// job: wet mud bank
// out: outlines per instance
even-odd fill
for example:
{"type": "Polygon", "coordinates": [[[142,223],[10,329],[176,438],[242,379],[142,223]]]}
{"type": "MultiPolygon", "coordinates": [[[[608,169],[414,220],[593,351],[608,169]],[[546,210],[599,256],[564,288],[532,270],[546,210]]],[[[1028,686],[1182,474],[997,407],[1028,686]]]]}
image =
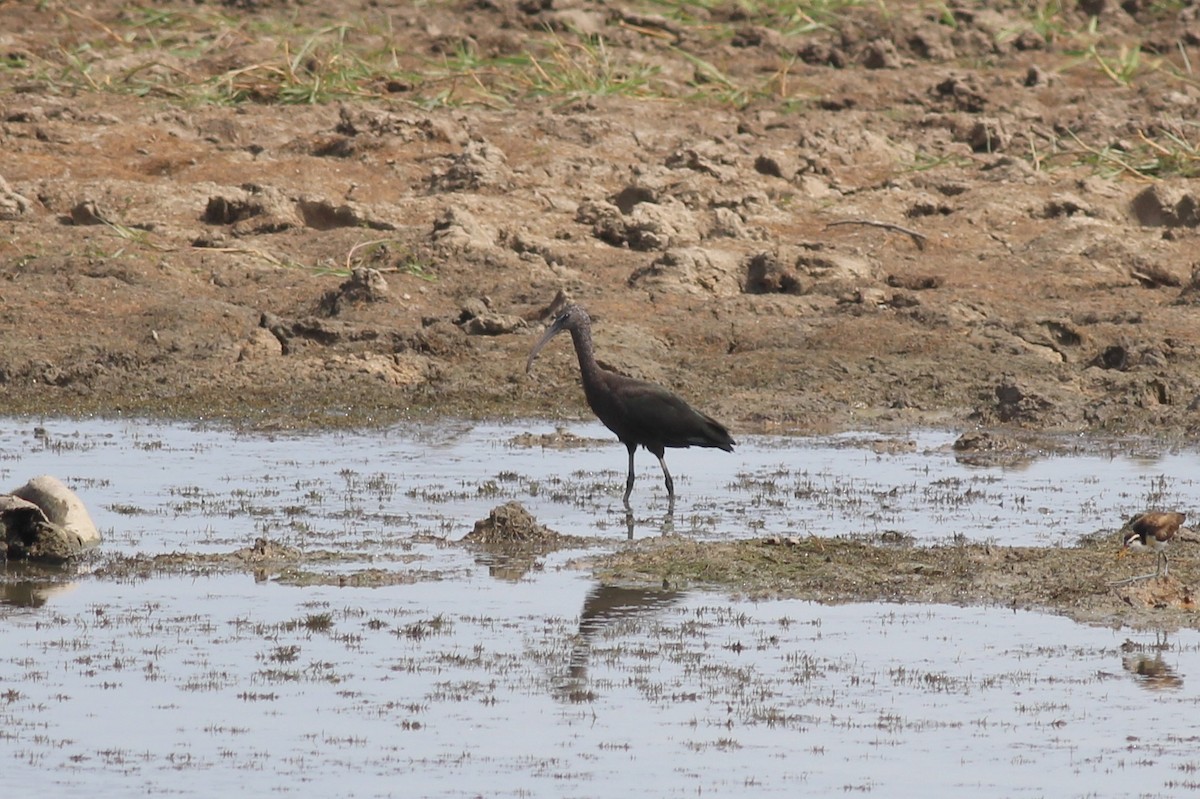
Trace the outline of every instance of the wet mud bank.
{"type": "MultiPolygon", "coordinates": [[[[640,540],[613,549],[612,540],[573,538],[556,543],[543,537],[534,551],[522,544],[487,544],[485,560],[495,578],[518,581],[547,568],[546,555],[557,550],[570,550],[569,560],[552,559],[549,567],[592,574],[599,584],[681,592],[700,590],[726,594],[742,600],[797,599],[826,604],[871,602],[994,607],[1054,613],[1081,623],[1106,626],[1161,629],[1200,628],[1192,576],[1200,566],[1195,539],[1175,546],[1170,575],[1152,577],[1153,555],[1117,560],[1113,536],[1100,536],[1073,547],[1016,547],[968,542],[927,546],[912,543],[787,536],[722,542],[690,540],[674,535],[640,540]]],[[[361,559],[327,552],[305,553],[260,540],[253,548],[224,553],[92,558],[87,567],[91,579],[120,581],[172,575],[252,574],[256,580],[294,586],[384,587],[463,578],[462,568],[432,568],[420,554],[365,567],[361,559]]],[[[70,574],[41,567],[27,574],[48,584],[70,578],[70,574]]],[[[436,546],[478,554],[480,545],[469,535],[459,542],[438,542],[436,546]]]]}
{"type": "MultiPolygon", "coordinates": [[[[653,540],[589,560],[600,580],[621,583],[707,588],[732,593],[747,599],[794,598],[826,603],[869,602],[924,603],[991,606],[1056,613],[1087,624],[1161,628],[1200,627],[1191,580],[1173,575],[1119,584],[1131,576],[1144,574],[1152,556],[1135,563],[1115,560],[1116,547],[1110,539],[1085,542],[1076,547],[1016,547],[970,543],[935,546],[919,546],[833,539],[776,537],[724,543],[700,543],[679,539],[653,540]]],[[[1194,568],[1195,556],[1187,549],[1180,568],[1185,575],[1194,568]]]]}
{"type": "MultiPolygon", "coordinates": [[[[468,575],[466,564],[438,565],[427,549],[470,555],[497,579],[519,582],[549,568],[591,574],[599,585],[679,592],[710,591],[744,600],[798,599],[825,604],[886,603],[996,607],[1058,614],[1088,625],[1159,629],[1200,628],[1192,576],[1200,566],[1198,539],[1191,535],[1174,545],[1170,575],[1153,576],[1153,554],[1117,560],[1118,543],[1114,534],[1098,534],[1069,547],[1018,547],[965,541],[927,546],[894,537],[850,539],[779,535],[731,541],[696,541],[677,535],[649,537],[615,546],[611,538],[560,536],[525,516],[536,530],[537,540],[488,540],[477,531],[490,522],[482,518],[475,531],[458,540],[428,538],[406,554],[365,558],[361,552],[305,551],[265,539],[231,552],[117,556],[94,553],[68,567],[10,565],[4,583],[15,598],[29,592],[30,585],[46,588],[80,579],[119,582],[175,575],[197,577],[242,573],[277,585],[372,588],[460,580],[468,575]]],[[[512,514],[511,503],[491,514],[512,514]]]]}

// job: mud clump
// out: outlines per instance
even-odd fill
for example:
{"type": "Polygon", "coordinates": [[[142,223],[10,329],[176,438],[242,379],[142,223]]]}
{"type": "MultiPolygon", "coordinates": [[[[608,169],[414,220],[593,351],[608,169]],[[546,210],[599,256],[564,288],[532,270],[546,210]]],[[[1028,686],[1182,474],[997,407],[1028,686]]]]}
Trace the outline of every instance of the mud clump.
{"type": "Polygon", "coordinates": [[[321,299],[319,309],[323,316],[338,316],[346,307],[352,305],[386,301],[390,296],[388,283],[378,269],[363,267],[355,267],[351,272],[351,276],[337,288],[326,293],[321,299]]]}
{"type": "Polygon", "coordinates": [[[1014,437],[991,431],[971,431],[961,435],[952,445],[956,460],[960,462],[978,466],[1011,466],[1032,461],[1040,451],[1024,441],[1014,437]]]}
{"type": "Polygon", "coordinates": [[[486,518],[477,521],[472,530],[460,542],[475,551],[477,561],[487,566],[490,574],[495,578],[514,582],[520,580],[531,570],[539,570],[542,566],[540,559],[543,555],[566,548],[588,546],[587,539],[561,534],[542,525],[518,502],[511,501],[493,509],[486,518]]]}
{"type": "Polygon", "coordinates": [[[521,547],[539,544],[554,543],[563,538],[560,534],[538,523],[534,517],[518,502],[512,501],[493,509],[487,518],[479,520],[475,523],[473,530],[464,537],[463,541],[489,547],[521,547]]]}
{"type": "Polygon", "coordinates": [[[299,560],[302,556],[300,550],[263,537],[256,539],[252,546],[242,548],[231,553],[230,559],[251,565],[283,561],[292,561],[299,560]]]}
{"type": "Polygon", "coordinates": [[[560,450],[594,446],[599,442],[608,443],[607,440],[581,436],[559,425],[553,433],[539,433],[525,432],[515,436],[510,441],[511,446],[526,447],[540,447],[544,449],[560,450]]]}

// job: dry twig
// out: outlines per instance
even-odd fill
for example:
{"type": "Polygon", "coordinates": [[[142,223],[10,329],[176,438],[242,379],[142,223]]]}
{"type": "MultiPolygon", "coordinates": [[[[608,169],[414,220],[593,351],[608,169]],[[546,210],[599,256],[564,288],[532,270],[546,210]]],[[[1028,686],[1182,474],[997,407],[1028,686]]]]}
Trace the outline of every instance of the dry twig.
{"type": "Polygon", "coordinates": [[[892,223],[874,220],[858,219],[849,219],[827,223],[826,228],[844,225],[858,225],[876,227],[906,234],[912,239],[919,250],[924,250],[927,237],[923,234],[911,229],[892,223]]]}

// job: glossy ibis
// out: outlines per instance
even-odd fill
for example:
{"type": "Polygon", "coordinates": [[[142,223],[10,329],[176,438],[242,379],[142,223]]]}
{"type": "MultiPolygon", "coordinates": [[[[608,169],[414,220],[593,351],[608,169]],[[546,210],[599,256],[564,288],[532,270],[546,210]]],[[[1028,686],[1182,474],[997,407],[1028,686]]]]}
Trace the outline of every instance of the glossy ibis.
{"type": "Polygon", "coordinates": [[[635,479],[634,456],[639,444],[656,456],[662,469],[671,507],[674,503],[673,481],[664,459],[665,448],[712,447],[731,452],[736,443],[724,426],[710,417],[693,409],[680,397],[661,386],[615,373],[600,367],[595,358],[591,333],[591,318],[581,306],[569,304],[560,312],[530,353],[527,363],[527,373],[541,350],[559,331],[570,330],[581,371],[582,383],[588,404],[600,420],[628,448],[629,460],[624,502],[627,508],[635,479]]]}
{"type": "Polygon", "coordinates": [[[1118,557],[1124,556],[1129,550],[1149,549],[1155,551],[1157,558],[1157,568],[1155,573],[1130,578],[1121,582],[1129,582],[1168,574],[1166,547],[1175,536],[1185,519],[1185,514],[1177,512],[1146,512],[1137,514],[1128,520],[1122,528],[1123,543],[1118,557]]]}

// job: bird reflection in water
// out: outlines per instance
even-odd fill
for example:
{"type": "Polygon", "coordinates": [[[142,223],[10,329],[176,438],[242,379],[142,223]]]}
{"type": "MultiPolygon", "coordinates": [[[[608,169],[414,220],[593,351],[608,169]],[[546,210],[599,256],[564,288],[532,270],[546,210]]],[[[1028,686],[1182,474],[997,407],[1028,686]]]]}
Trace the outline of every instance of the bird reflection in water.
{"type": "Polygon", "coordinates": [[[474,559],[476,564],[487,568],[489,577],[509,583],[518,583],[525,578],[530,571],[541,571],[543,567],[536,554],[528,551],[514,551],[510,552],[497,548],[491,548],[477,552],[474,559]]]}
{"type": "MultiPolygon", "coordinates": [[[[674,533],[674,516],[673,509],[669,508],[664,515],[659,529],[661,534],[665,536],[674,533]]],[[[636,520],[632,508],[626,507],[624,515],[627,533],[627,539],[631,541],[635,539],[635,524],[636,520]]]]}
{"type": "Polygon", "coordinates": [[[682,599],[686,592],[669,589],[640,588],[598,584],[590,590],[584,601],[580,616],[578,631],[570,653],[567,677],[558,686],[556,692],[560,698],[572,701],[591,701],[595,696],[588,683],[588,670],[593,652],[594,643],[605,628],[622,620],[653,613],[682,599]]]}
{"type": "Polygon", "coordinates": [[[664,459],[666,448],[710,447],[732,452],[736,443],[726,428],[711,417],[692,408],[680,397],[663,387],[602,368],[595,358],[591,333],[591,317],[580,305],[566,304],[528,355],[527,372],[531,371],[534,361],[541,350],[557,333],[570,331],[581,372],[581,378],[587,402],[600,421],[626,445],[628,452],[628,472],[623,500],[627,509],[635,478],[634,457],[639,445],[656,456],[662,470],[669,501],[669,511],[673,511],[675,498],[673,480],[664,459]]]}
{"type": "Polygon", "coordinates": [[[1151,655],[1144,653],[1123,656],[1123,667],[1133,675],[1137,684],[1149,690],[1174,689],[1182,688],[1183,680],[1170,665],[1165,662],[1160,654],[1151,655]]]}
{"type": "Polygon", "coordinates": [[[1133,676],[1137,684],[1148,690],[1169,690],[1178,689],[1183,686],[1183,678],[1163,658],[1163,651],[1169,648],[1165,634],[1161,634],[1154,645],[1140,644],[1127,640],[1122,646],[1122,664],[1124,669],[1133,676]]]}

